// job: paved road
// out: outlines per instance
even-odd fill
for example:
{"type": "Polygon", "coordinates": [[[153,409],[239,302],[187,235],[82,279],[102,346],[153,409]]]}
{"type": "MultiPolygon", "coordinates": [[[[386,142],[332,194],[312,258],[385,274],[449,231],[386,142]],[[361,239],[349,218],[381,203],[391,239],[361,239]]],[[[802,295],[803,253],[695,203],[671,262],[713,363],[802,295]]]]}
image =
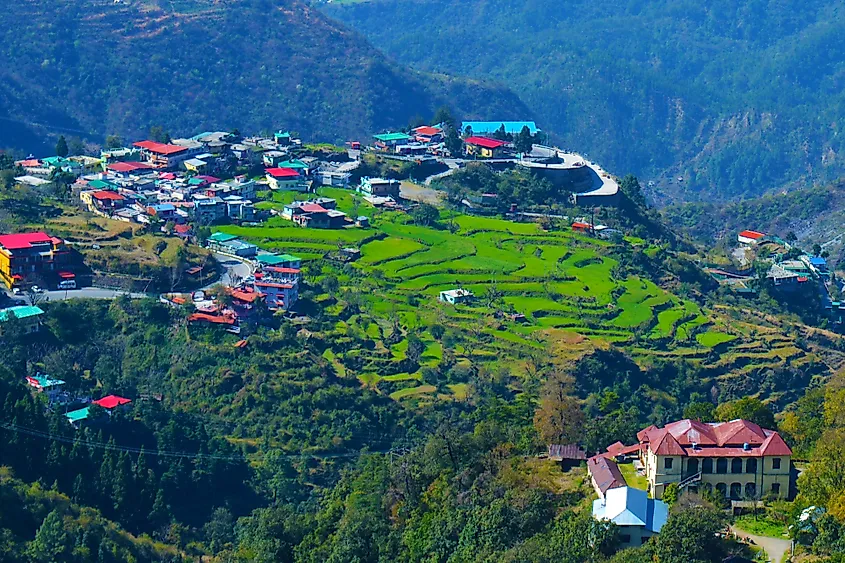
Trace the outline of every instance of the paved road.
{"type": "Polygon", "coordinates": [[[739,536],[745,538],[752,540],[755,544],[763,548],[766,552],[769,558],[772,563],[781,563],[787,553],[790,553],[791,545],[791,540],[754,535],[748,533],[731,525],[731,530],[739,536]]]}
{"type": "MultiPolygon", "coordinates": [[[[121,295],[127,295],[126,291],[89,287],[73,290],[66,290],[46,291],[40,294],[44,302],[74,299],[113,299],[121,295]]],[[[11,306],[13,301],[19,304],[28,304],[30,300],[24,295],[12,295],[7,293],[12,301],[5,302],[3,306],[11,306]]],[[[128,293],[129,297],[135,299],[139,299],[151,296],[143,293],[128,293]]]]}
{"type": "Polygon", "coordinates": [[[244,260],[236,259],[222,254],[214,253],[214,256],[224,269],[220,279],[205,286],[201,289],[208,289],[216,285],[221,284],[231,286],[231,279],[233,275],[243,280],[251,275],[253,271],[251,264],[244,260]]]}

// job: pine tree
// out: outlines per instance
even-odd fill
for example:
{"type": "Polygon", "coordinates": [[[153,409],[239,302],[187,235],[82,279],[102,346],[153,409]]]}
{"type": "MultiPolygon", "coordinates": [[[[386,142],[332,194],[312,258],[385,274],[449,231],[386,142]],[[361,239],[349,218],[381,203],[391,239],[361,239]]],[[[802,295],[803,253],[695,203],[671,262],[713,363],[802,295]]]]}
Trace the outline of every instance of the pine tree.
{"type": "Polygon", "coordinates": [[[56,147],[56,155],[63,158],[68,156],[69,152],[68,144],[64,136],[60,136],[57,142],[56,147]]]}
{"type": "Polygon", "coordinates": [[[35,561],[52,562],[65,560],[62,556],[68,551],[68,536],[64,529],[64,525],[62,517],[57,510],[52,510],[45,518],[34,539],[29,546],[29,551],[31,556],[35,561]]]}

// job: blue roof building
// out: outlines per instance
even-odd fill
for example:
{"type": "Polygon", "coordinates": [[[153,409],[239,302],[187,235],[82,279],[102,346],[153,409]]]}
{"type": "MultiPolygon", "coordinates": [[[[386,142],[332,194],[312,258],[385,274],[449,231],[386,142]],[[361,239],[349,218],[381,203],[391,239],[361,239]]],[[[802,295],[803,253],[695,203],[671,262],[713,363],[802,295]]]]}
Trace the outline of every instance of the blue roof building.
{"type": "Polygon", "coordinates": [[[668,517],[668,505],[660,500],[650,499],[645,491],[628,487],[620,487],[607,490],[604,499],[598,499],[593,502],[592,516],[595,520],[608,520],[620,527],[621,547],[641,546],[650,537],[660,532],[668,517]]]}
{"type": "Polygon", "coordinates": [[[533,135],[540,131],[537,127],[534,121],[463,121],[461,127],[461,131],[465,131],[467,127],[470,127],[474,135],[478,135],[491,134],[499,130],[502,125],[504,125],[506,133],[513,134],[519,134],[523,128],[527,126],[531,134],[533,135]]]}

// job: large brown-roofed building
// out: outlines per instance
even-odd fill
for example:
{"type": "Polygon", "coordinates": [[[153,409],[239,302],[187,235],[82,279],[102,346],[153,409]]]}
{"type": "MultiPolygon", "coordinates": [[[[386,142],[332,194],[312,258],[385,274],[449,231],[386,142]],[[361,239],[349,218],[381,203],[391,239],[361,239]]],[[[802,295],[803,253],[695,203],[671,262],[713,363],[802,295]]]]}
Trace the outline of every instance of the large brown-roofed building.
{"type": "Polygon", "coordinates": [[[790,492],[791,450],[776,431],[765,429],[752,422],[744,420],[716,423],[707,423],[686,419],[668,424],[662,428],[651,426],[637,433],[640,446],[640,459],[645,468],[650,492],[654,498],[661,499],[667,484],[678,483],[681,487],[696,490],[700,487],[714,488],[733,501],[754,500],[766,497],[788,498],[790,492]]]}

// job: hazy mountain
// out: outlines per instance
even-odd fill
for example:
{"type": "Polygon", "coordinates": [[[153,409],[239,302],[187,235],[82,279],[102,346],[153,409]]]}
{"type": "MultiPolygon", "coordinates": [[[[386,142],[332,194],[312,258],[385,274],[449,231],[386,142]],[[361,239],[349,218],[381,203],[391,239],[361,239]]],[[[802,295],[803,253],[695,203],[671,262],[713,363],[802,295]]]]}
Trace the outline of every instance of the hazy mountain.
{"type": "Polygon", "coordinates": [[[357,29],[398,60],[423,70],[451,72],[497,80],[515,90],[537,115],[541,125],[566,145],[585,152],[616,173],[634,172],[645,180],[655,180],[665,199],[708,200],[751,196],[776,188],[836,178],[844,172],[842,122],[845,103],[845,13],[834,0],[719,0],[712,2],[653,0],[595,2],[571,0],[565,2],[488,0],[461,2],[442,0],[387,0],[348,5],[328,4],[325,11],[357,29]]]}
{"type": "Polygon", "coordinates": [[[428,118],[440,105],[447,104],[457,112],[480,117],[488,115],[522,116],[527,111],[518,98],[506,89],[470,81],[409,71],[389,60],[363,38],[297,0],[57,0],[31,0],[6,4],[0,18],[0,146],[35,147],[48,131],[96,139],[115,133],[130,136],[144,135],[151,125],[161,125],[176,135],[217,127],[259,131],[282,127],[300,132],[306,139],[341,140],[405,123],[417,114],[428,118]]]}

